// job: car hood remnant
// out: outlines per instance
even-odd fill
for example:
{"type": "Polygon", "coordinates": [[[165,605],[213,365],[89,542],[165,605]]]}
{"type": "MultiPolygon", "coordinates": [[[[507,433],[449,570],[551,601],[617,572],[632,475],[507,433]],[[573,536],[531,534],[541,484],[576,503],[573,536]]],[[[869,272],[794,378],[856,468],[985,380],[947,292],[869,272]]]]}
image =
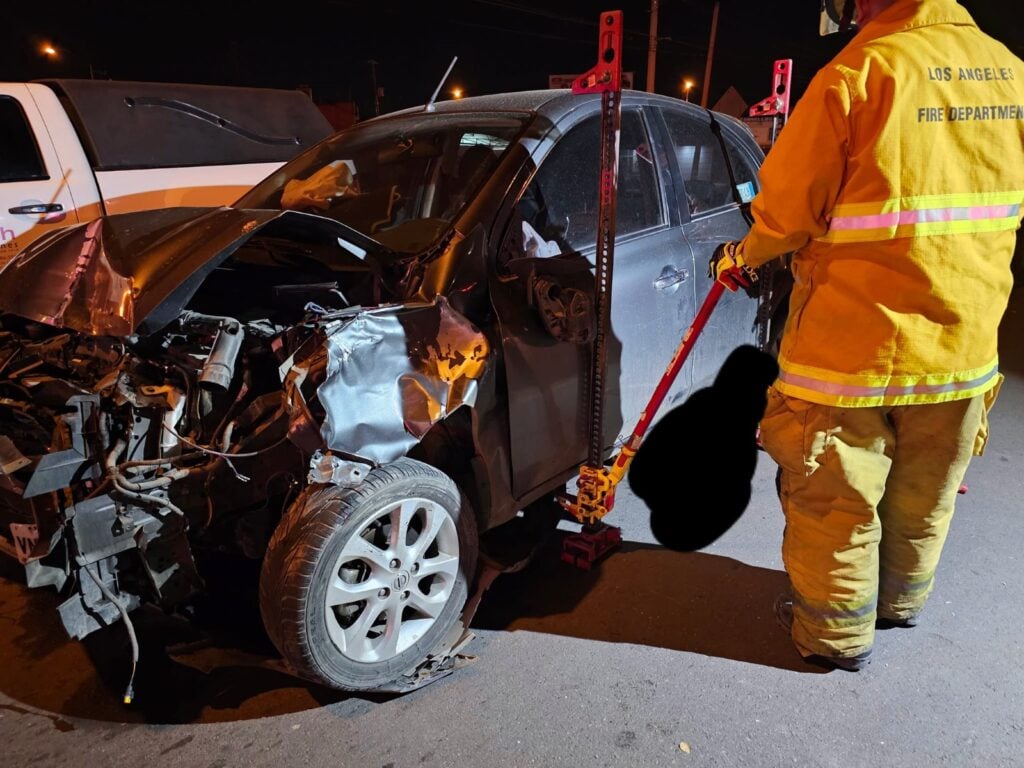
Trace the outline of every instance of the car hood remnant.
{"type": "Polygon", "coordinates": [[[324,342],[314,345],[302,345],[284,383],[293,412],[292,439],[310,422],[320,422],[320,436],[327,448],[380,464],[396,461],[425,436],[432,426],[463,405],[474,406],[479,382],[486,368],[490,345],[483,333],[439,296],[433,303],[379,308],[325,322],[318,337],[324,342]],[[308,355],[298,359],[307,347],[308,355]]]}
{"type": "Polygon", "coordinates": [[[7,265],[0,286],[0,312],[93,335],[128,336],[155,332],[176,319],[208,274],[255,235],[336,241],[352,261],[348,269],[366,271],[373,267],[364,261],[369,253],[383,253],[381,244],[333,219],[294,211],[180,207],[104,217],[83,225],[64,228],[33,243],[7,265]]]}

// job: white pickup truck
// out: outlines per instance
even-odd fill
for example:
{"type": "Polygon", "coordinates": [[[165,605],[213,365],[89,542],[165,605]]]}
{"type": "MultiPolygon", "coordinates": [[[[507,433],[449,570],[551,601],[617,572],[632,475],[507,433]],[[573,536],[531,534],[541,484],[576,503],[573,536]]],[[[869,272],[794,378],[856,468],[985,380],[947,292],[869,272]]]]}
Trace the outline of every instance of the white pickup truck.
{"type": "Polygon", "coordinates": [[[305,93],[295,90],[97,80],[49,80],[24,83],[0,83],[0,268],[32,241],[56,228],[111,214],[167,207],[229,205],[286,161],[332,133],[331,125],[305,93]]]}

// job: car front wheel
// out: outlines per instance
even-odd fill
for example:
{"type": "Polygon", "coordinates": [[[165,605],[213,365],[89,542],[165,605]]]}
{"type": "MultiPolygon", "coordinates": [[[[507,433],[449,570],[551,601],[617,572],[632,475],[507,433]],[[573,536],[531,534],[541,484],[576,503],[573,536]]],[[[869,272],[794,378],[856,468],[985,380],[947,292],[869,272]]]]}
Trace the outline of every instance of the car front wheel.
{"type": "Polygon", "coordinates": [[[405,458],[373,470],[359,487],[349,489],[328,485],[308,486],[285,513],[268,546],[260,577],[260,604],[263,621],[271,640],[292,668],[302,677],[340,689],[369,691],[413,674],[427,656],[437,653],[461,614],[475,565],[478,544],[475,519],[453,480],[429,465],[405,458]]]}

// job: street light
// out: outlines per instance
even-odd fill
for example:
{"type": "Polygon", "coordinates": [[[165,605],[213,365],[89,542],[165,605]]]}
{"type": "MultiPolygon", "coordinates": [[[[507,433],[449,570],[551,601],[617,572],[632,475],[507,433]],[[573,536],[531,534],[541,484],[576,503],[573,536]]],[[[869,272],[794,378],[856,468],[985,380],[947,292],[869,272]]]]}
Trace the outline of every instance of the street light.
{"type": "Polygon", "coordinates": [[[457,100],[462,98],[464,94],[462,87],[454,87],[451,91],[452,97],[457,100]]]}
{"type": "MultiPolygon", "coordinates": [[[[63,51],[51,43],[42,43],[39,47],[39,53],[43,56],[53,61],[60,61],[64,53],[70,53],[79,56],[75,52],[65,47],[63,51]]],[[[93,65],[91,61],[87,61],[90,80],[95,78],[93,65]]]]}
{"type": "Polygon", "coordinates": [[[695,84],[693,80],[688,78],[683,81],[683,90],[685,99],[688,103],[690,99],[690,91],[694,88],[695,84]]]}

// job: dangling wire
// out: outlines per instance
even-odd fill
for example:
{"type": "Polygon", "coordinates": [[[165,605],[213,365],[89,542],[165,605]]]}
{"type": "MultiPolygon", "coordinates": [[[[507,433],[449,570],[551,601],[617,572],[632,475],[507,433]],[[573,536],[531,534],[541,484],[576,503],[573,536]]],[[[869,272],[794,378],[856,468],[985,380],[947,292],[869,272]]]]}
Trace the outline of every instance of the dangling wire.
{"type": "Polygon", "coordinates": [[[107,587],[86,564],[80,567],[87,572],[106,599],[114,605],[119,612],[127,630],[132,648],[132,661],[131,672],[123,699],[124,704],[131,704],[134,697],[133,684],[139,657],[139,646],[134,628],[125,605],[113,595],[107,587]]]}

